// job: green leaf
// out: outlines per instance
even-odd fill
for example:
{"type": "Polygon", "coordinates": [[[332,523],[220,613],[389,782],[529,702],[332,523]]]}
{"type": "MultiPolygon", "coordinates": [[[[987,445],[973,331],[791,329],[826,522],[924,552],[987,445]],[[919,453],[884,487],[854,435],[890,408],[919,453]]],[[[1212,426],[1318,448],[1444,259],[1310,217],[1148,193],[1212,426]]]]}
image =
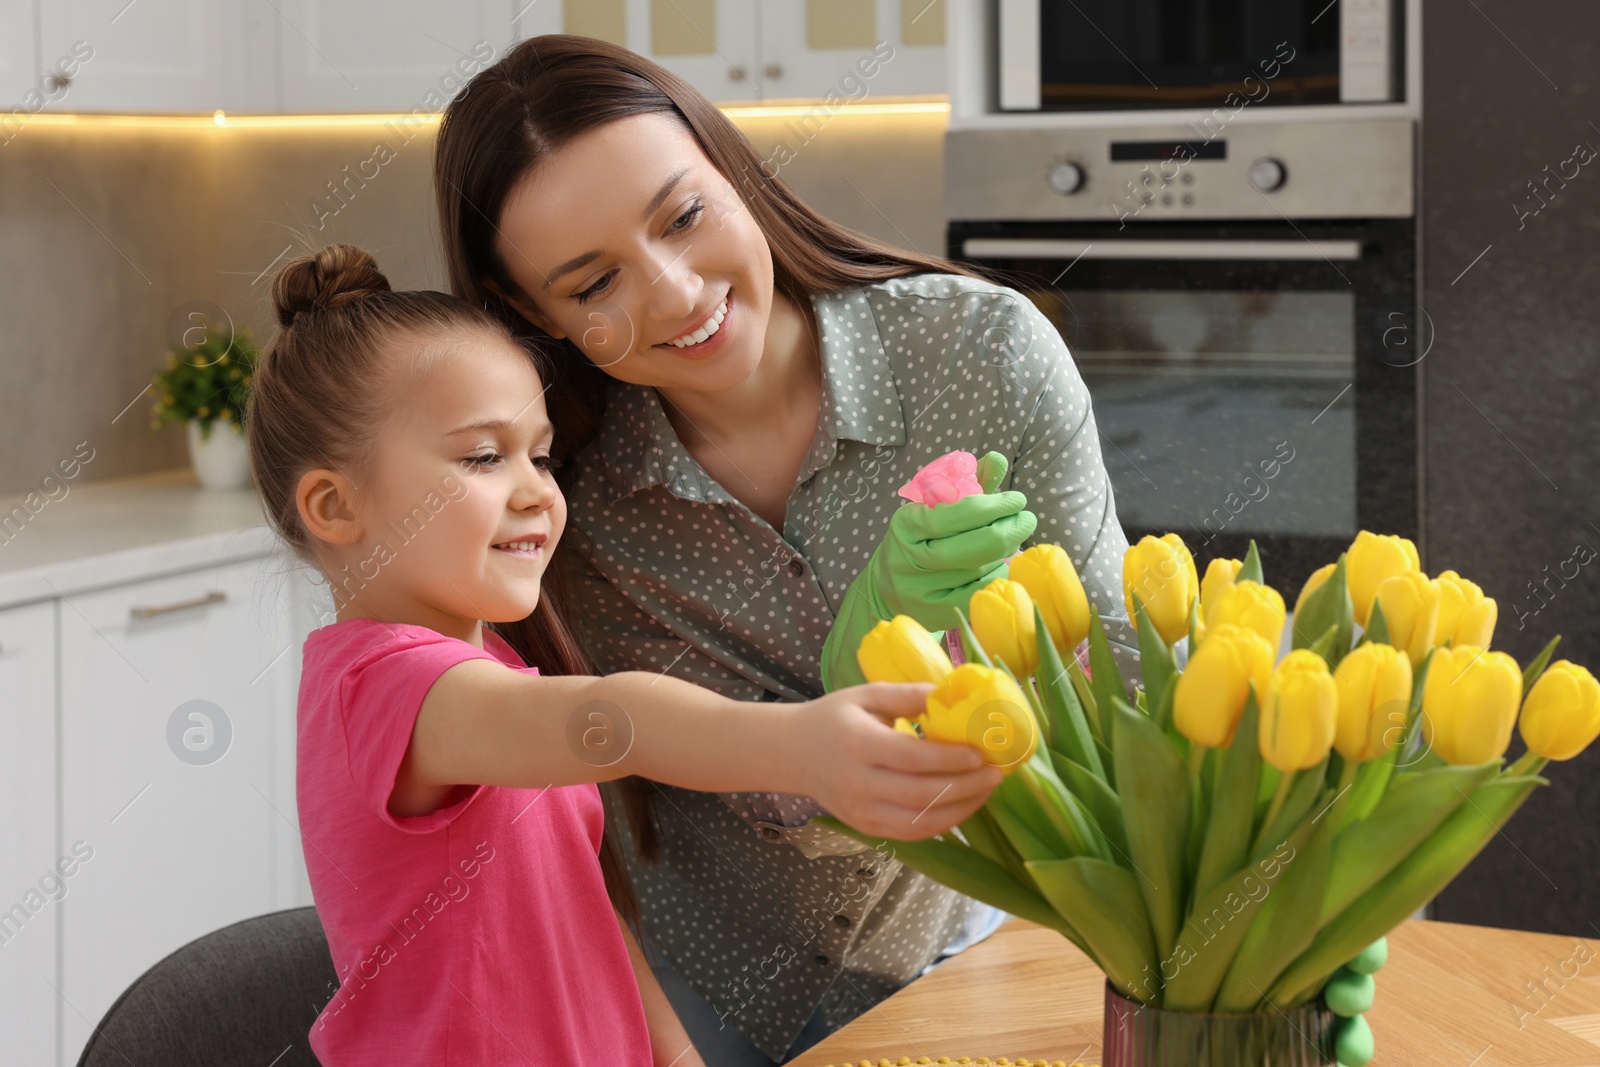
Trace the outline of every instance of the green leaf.
{"type": "Polygon", "coordinates": [[[1389,633],[1380,602],[1374,598],[1369,615],[1367,627],[1364,629],[1361,640],[1358,645],[1370,642],[1388,644],[1390,643],[1389,633]]]}
{"type": "Polygon", "coordinates": [[[1220,1014],[1253,1011],[1266,997],[1266,991],[1312,941],[1317,932],[1309,917],[1315,915],[1328,879],[1336,821],[1325,808],[1317,814],[1310,814],[1297,826],[1297,832],[1310,828],[1310,835],[1298,848],[1287,839],[1272,854],[1284,869],[1244,937],[1218,991],[1212,1010],[1220,1014]]]}
{"type": "Polygon", "coordinates": [[[1476,766],[1445,767],[1421,773],[1400,775],[1368,817],[1342,830],[1334,841],[1333,867],[1317,925],[1321,928],[1400,863],[1481,785],[1498,771],[1498,759],[1476,766]]]}
{"type": "Polygon", "coordinates": [[[1057,857],[1090,855],[1109,860],[1109,849],[1091,824],[1091,820],[1076,798],[1070,794],[1053,770],[1049,750],[1041,747],[1009,777],[1019,780],[1033,797],[1039,810],[1050,823],[1056,834],[1067,843],[1067,849],[1056,853],[1057,857]]]}
{"type": "Polygon", "coordinates": [[[1253,691],[1248,696],[1231,744],[1221,755],[1223,760],[1210,810],[1194,887],[1196,897],[1205,894],[1246,863],[1252,836],[1255,807],[1261,764],[1257,734],[1258,712],[1253,691]]]}
{"type": "Polygon", "coordinates": [[[1350,650],[1353,631],[1353,605],[1348,591],[1345,553],[1341,554],[1327,580],[1307,596],[1292,620],[1291,649],[1311,647],[1332,625],[1335,629],[1336,635],[1333,641],[1334,658],[1329,659],[1330,667],[1336,667],[1338,661],[1350,650]]]}
{"type": "Polygon", "coordinates": [[[1547,644],[1525,670],[1523,676],[1523,690],[1524,696],[1528,693],[1548,665],[1555,649],[1561,639],[1560,635],[1556,635],[1547,644]]]}
{"type": "Polygon", "coordinates": [[[1050,734],[1053,749],[1103,778],[1104,773],[1086,712],[1048,632],[1036,603],[1034,607],[1040,662],[1036,676],[1047,713],[1051,720],[1050,734]]]}
{"type": "Polygon", "coordinates": [[[1141,657],[1140,662],[1148,711],[1160,723],[1159,707],[1178,671],[1171,650],[1150,620],[1142,602],[1135,596],[1134,607],[1141,657]]]}
{"type": "Polygon", "coordinates": [[[1099,859],[1077,858],[1064,860],[1027,862],[1027,867],[1049,903],[1061,914],[1070,914],[1087,943],[1086,953],[1098,964],[1112,984],[1124,994],[1147,1003],[1159,1004],[1161,992],[1154,973],[1157,958],[1149,918],[1135,883],[1137,879],[1132,872],[1099,859]]]}
{"type": "MultiPolygon", "coordinates": [[[[1209,1012],[1223,980],[1236,959],[1240,946],[1255,921],[1261,905],[1274,890],[1274,883],[1286,866],[1276,858],[1239,868],[1220,881],[1213,889],[1198,898],[1188,915],[1172,957],[1163,961],[1162,976],[1166,976],[1168,962],[1176,966],[1176,974],[1166,983],[1163,1006],[1171,1010],[1209,1012]]],[[[1315,827],[1307,819],[1285,844],[1298,853],[1315,827]]]]}
{"type": "Polygon", "coordinates": [[[1252,537],[1240,570],[1234,581],[1251,581],[1265,585],[1262,566],[1256,542],[1252,537]]]}
{"type": "Polygon", "coordinates": [[[1280,1008],[1297,1005],[1314,996],[1334,971],[1415,912],[1461,872],[1520,807],[1535,786],[1548,782],[1539,776],[1502,776],[1486,782],[1404,861],[1318,932],[1314,941],[1275,982],[1269,993],[1269,1002],[1280,1008]]]}
{"type": "MultiPolygon", "coordinates": [[[[1068,845],[1057,837],[1052,828],[1041,820],[1040,813],[1032,809],[1031,801],[1025,811],[1020,811],[1012,804],[991,796],[986,808],[1000,832],[1022,861],[1061,858],[1067,851],[1068,845]]],[[[1009,776],[1001,783],[1002,787],[1010,780],[1009,776]]]]}
{"type": "Polygon", "coordinates": [[[1171,950],[1181,919],[1187,892],[1185,850],[1189,832],[1191,802],[1189,778],[1180,756],[1157,726],[1114,697],[1113,711],[1117,789],[1122,806],[1131,862],[1141,876],[1138,881],[1158,947],[1163,956],[1171,950]]]}
{"type": "Polygon", "coordinates": [[[1260,859],[1289,836],[1290,831],[1302,820],[1324,791],[1327,763],[1326,759],[1323,764],[1309,770],[1297,772],[1282,810],[1269,826],[1262,825],[1251,851],[1252,862],[1260,859]]]}
{"type": "Polygon", "coordinates": [[[814,816],[809,822],[827,826],[892,856],[933,880],[972,898],[1061,933],[1088,953],[1088,948],[1076,929],[1042,897],[1012,875],[1002,866],[965,846],[936,839],[909,842],[880,838],[862,833],[831,816],[814,816]]]}
{"type": "Polygon", "coordinates": [[[1031,879],[1023,868],[1021,859],[1006,840],[986,808],[981,808],[958,827],[970,847],[992,861],[1004,867],[1015,877],[1025,885],[1031,884],[1031,879]]]}
{"type": "Polygon", "coordinates": [[[1127,700],[1128,690],[1115,661],[1097,609],[1091,604],[1090,609],[1090,627],[1088,637],[1092,677],[1090,682],[1100,716],[1102,740],[1112,738],[1110,724],[1113,720],[1111,710],[1113,698],[1123,701],[1127,700]]]}
{"type": "Polygon", "coordinates": [[[1379,802],[1386,791],[1393,776],[1394,762],[1386,756],[1367,761],[1359,767],[1352,785],[1352,792],[1343,817],[1343,822],[1347,825],[1353,824],[1365,818],[1379,802]]]}
{"type": "MultiPolygon", "coordinates": [[[[1340,636],[1337,625],[1332,623],[1323,633],[1320,637],[1309,646],[1310,650],[1316,653],[1328,664],[1330,671],[1335,670],[1342,655],[1342,650],[1338,644],[1340,636]]],[[[1346,643],[1344,647],[1348,647],[1348,634],[1345,638],[1346,643]]]]}
{"type": "Polygon", "coordinates": [[[1081,802],[1086,813],[1112,850],[1112,858],[1124,866],[1131,865],[1131,855],[1126,837],[1123,812],[1115,792],[1103,779],[1061,753],[1051,752],[1053,769],[1065,787],[1081,802]]]}
{"type": "Polygon", "coordinates": [[[1175,695],[1179,674],[1175,670],[1164,690],[1156,700],[1155,706],[1150,710],[1150,717],[1170,738],[1175,740],[1183,752],[1187,753],[1189,742],[1178,733],[1173,725],[1173,712],[1175,701],[1175,695]]]}
{"type": "Polygon", "coordinates": [[[1084,709],[1088,724],[1097,741],[1105,746],[1107,740],[1102,732],[1102,722],[1098,709],[1098,703],[1091,683],[1075,654],[1067,662],[1068,676],[1081,705],[1084,709]]]}
{"type": "Polygon", "coordinates": [[[973,662],[992,668],[994,665],[976,638],[968,620],[962,610],[958,606],[956,609],[964,653],[968,662],[973,662]]]}

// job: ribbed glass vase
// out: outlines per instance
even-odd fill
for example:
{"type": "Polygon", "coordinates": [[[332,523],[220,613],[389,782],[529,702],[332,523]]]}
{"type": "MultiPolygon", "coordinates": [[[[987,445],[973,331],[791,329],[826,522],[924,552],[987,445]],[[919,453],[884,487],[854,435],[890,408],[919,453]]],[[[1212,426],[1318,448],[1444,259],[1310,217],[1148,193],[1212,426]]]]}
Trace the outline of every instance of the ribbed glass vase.
{"type": "Polygon", "coordinates": [[[1149,1007],[1121,995],[1107,982],[1105,998],[1102,1067],[1335,1067],[1335,1016],[1318,999],[1286,1012],[1225,1015],[1170,1011],[1149,1007]]]}

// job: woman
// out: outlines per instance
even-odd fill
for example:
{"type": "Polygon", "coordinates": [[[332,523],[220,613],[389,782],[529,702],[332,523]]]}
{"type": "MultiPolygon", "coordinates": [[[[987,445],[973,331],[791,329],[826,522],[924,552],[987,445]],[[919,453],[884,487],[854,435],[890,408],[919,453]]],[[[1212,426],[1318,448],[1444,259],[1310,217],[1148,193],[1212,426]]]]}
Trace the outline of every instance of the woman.
{"type": "MultiPolygon", "coordinates": [[[[680,79],[630,51],[588,38],[554,35],[526,40],[472,81],[445,112],[434,173],[452,287],[526,335],[557,339],[562,411],[581,408],[588,416],[557,428],[557,442],[579,451],[571,474],[567,606],[598,670],[657,669],[736,697],[794,701],[822,692],[825,657],[835,680],[847,674],[861,616],[901,610],[936,630],[952,625],[951,596],[998,575],[1023,540],[1058,543],[1069,551],[1129,670],[1137,660],[1119,589],[1124,540],[1086,391],[1060,336],[1029,300],[966,266],[893,248],[836,226],[803,205],[722,113],[680,79]],[[1002,453],[1012,491],[964,501],[952,527],[910,533],[891,523],[897,488],[929,461],[952,449],[1002,453]],[[850,638],[830,634],[840,613],[853,615],[850,638]]],[[[809,798],[761,793],[718,795],[653,786],[639,843],[625,850],[663,985],[708,1065],[780,1062],[856,1017],[948,955],[992,931],[1003,915],[929,881],[892,858],[805,821],[820,810],[809,798]]]]}

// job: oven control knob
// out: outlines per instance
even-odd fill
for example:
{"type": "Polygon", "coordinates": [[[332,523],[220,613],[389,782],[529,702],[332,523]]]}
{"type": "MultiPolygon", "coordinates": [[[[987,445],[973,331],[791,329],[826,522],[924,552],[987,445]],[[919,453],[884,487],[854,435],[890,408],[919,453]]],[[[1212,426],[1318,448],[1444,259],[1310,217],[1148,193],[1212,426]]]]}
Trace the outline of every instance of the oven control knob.
{"type": "Polygon", "coordinates": [[[1085,180],[1083,169],[1077,164],[1070,162],[1058,162],[1051,167],[1048,176],[1048,182],[1052,190],[1062,195],[1073,194],[1083,187],[1085,180]]]}
{"type": "Polygon", "coordinates": [[[1254,161],[1246,177],[1254,187],[1264,192],[1274,191],[1282,186],[1286,179],[1286,169],[1280,161],[1270,157],[1264,157],[1254,161]]]}

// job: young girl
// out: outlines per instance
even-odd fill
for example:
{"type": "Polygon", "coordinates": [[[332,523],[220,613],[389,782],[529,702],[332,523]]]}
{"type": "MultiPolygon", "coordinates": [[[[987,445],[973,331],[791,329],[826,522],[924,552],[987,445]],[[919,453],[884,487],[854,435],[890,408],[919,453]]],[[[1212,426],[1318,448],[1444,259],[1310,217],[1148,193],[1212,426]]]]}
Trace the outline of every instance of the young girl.
{"type": "Polygon", "coordinates": [[[696,790],[760,790],[810,795],[865,832],[909,840],[944,832],[979,808],[1000,777],[971,747],[920,743],[887,724],[920,709],[927,686],[861,686],[802,704],[742,704],[661,674],[583,675],[583,660],[540,582],[565,526],[565,502],[551,472],[552,431],[537,357],[490,316],[442,292],[394,292],[367,253],[341,244],[286,265],[272,291],[282,331],[255,372],[248,424],[253,471],[273,525],[333,586],[339,620],[307,638],[299,703],[297,789],[300,826],[312,889],[341,984],[314,1024],[309,1042],[322,1064],[701,1063],[606,891],[598,782],[636,774],[696,790]],[[531,617],[540,662],[529,666],[485,624],[531,617]]]}

